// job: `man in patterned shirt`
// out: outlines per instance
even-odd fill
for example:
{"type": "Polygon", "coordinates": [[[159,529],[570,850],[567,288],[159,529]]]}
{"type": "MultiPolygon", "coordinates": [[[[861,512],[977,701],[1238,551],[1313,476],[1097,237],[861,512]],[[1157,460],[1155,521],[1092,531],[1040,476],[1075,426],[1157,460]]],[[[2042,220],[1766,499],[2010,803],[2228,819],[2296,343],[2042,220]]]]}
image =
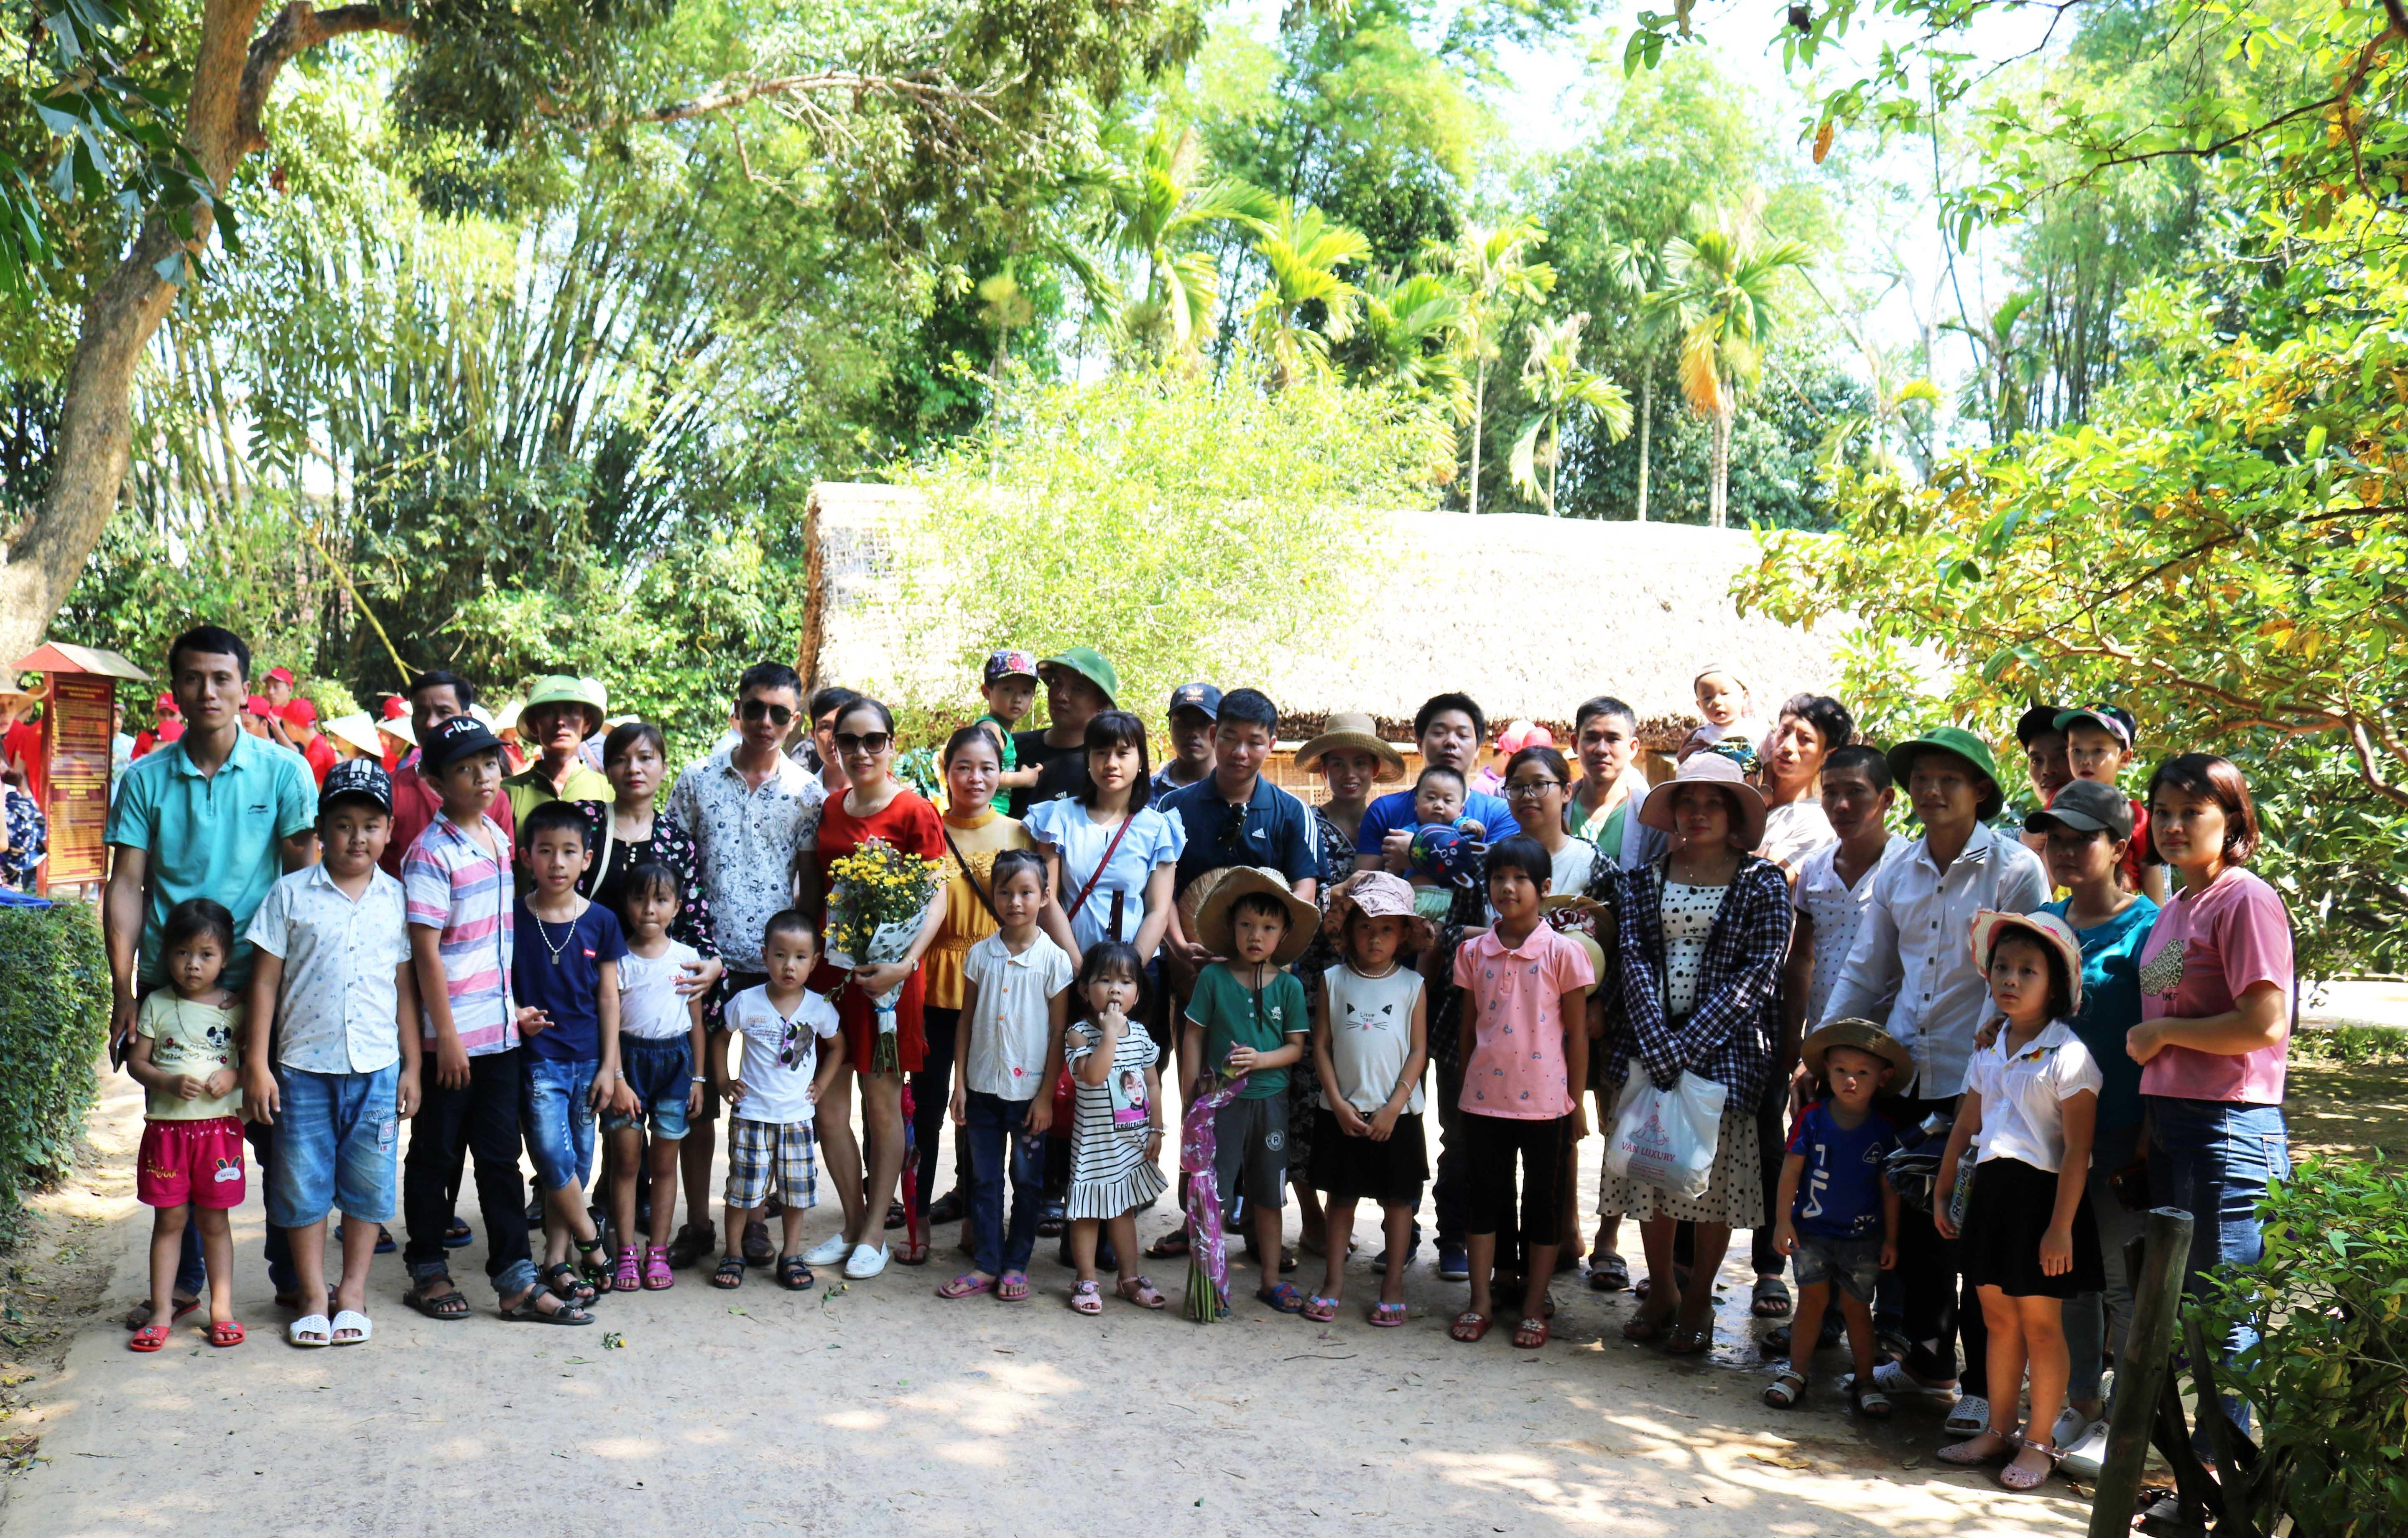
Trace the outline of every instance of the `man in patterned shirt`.
{"type": "MultiPolygon", "coordinates": [[[[761,947],[767,919],[792,904],[794,861],[798,851],[813,847],[826,791],[819,778],[782,751],[802,705],[800,679],[793,667],[764,661],[747,669],[738,680],[733,720],[738,737],[681,774],[666,807],[696,843],[701,884],[712,916],[712,938],[726,966],[709,1014],[710,1064],[697,1066],[710,1083],[701,1115],[692,1118],[680,1155],[690,1217],[670,1245],[670,1264],[686,1268],[718,1242],[708,1217],[719,1103],[714,1086],[724,1079],[727,1034],[720,1015],[727,999],[767,981],[761,947]]],[[[748,1225],[746,1257],[766,1264],[771,1254],[765,1220],[748,1225]]]]}

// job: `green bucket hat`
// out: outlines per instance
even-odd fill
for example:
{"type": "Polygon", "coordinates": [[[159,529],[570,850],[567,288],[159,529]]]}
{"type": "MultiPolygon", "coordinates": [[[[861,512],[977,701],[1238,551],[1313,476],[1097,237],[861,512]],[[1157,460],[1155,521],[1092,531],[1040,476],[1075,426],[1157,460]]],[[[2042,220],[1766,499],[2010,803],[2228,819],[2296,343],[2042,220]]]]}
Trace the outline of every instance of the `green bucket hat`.
{"type": "Polygon", "coordinates": [[[1990,746],[1977,734],[1956,726],[1941,726],[1928,729],[1917,736],[1894,745],[1885,753],[1893,777],[1902,789],[1907,783],[1916,756],[1928,749],[1945,751],[1971,763],[1988,781],[1988,790],[1978,806],[1977,819],[1985,822],[1997,817],[2005,805],[1990,746]]]}
{"type": "Polygon", "coordinates": [[[552,676],[540,678],[520,710],[521,719],[544,705],[570,705],[580,707],[586,718],[586,735],[591,736],[600,730],[605,719],[608,696],[600,681],[567,676],[552,676]]]}
{"type": "Polygon", "coordinates": [[[1116,707],[1119,686],[1116,670],[1100,652],[1089,646],[1071,647],[1046,658],[1039,663],[1038,674],[1040,680],[1050,681],[1048,670],[1066,667],[1084,677],[1103,692],[1108,707],[1116,707]]]}

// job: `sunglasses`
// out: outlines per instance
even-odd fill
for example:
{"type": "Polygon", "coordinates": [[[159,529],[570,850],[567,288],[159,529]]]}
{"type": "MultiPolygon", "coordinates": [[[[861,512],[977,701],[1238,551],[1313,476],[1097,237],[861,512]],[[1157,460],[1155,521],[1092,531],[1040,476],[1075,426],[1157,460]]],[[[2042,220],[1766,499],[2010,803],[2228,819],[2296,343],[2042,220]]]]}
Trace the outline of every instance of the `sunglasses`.
{"type": "Polygon", "coordinates": [[[891,733],[874,732],[867,733],[836,733],[832,739],[836,749],[842,753],[866,752],[873,755],[883,752],[888,748],[893,739],[891,733]]]}
{"type": "Polygon", "coordinates": [[[744,700],[739,706],[739,715],[747,721],[757,721],[766,718],[772,724],[782,727],[790,723],[796,714],[794,707],[769,702],[756,697],[744,700]]]}

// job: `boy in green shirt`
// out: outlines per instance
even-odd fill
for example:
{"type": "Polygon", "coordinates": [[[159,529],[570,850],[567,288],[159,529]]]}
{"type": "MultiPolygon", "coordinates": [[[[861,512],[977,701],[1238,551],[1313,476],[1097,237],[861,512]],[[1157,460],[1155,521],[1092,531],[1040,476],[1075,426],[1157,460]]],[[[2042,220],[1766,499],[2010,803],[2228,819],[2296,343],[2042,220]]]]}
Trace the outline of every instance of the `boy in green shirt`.
{"type": "Polygon", "coordinates": [[[1224,1206],[1241,1197],[1263,1277],[1255,1298],[1284,1314],[1297,1314],[1304,1301],[1297,1287],[1280,1280],[1282,1213],[1286,1175],[1287,1086],[1289,1066],[1301,1059],[1309,1030],[1303,986],[1284,968],[1305,950],[1320,920],[1316,905],[1294,895],[1280,873],[1251,867],[1232,867],[1201,904],[1196,928],[1200,944],[1224,958],[1202,968],[1187,1004],[1180,1061],[1183,1102],[1196,1102],[1206,1067],[1228,1076],[1244,1075],[1243,1089],[1215,1114],[1214,1179],[1224,1206]]]}

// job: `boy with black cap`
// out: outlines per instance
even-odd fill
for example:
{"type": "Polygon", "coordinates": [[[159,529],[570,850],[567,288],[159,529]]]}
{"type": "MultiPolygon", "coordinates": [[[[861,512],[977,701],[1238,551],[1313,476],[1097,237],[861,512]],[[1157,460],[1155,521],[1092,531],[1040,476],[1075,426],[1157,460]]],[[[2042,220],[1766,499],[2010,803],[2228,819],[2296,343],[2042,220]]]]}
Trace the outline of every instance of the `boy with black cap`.
{"type": "MultiPolygon", "coordinates": [[[[2055,719],[2055,727],[2064,734],[2069,769],[2075,781],[2094,782],[2115,790],[2121,771],[2133,761],[2137,741],[2136,724],[2130,713],[2115,705],[2093,705],[2061,712],[2055,719]]],[[[2164,865],[2143,859],[2149,847],[2147,809],[2138,799],[2126,798],[2130,813],[2129,841],[2122,860],[2123,878],[2128,889],[2142,893],[2161,905],[2168,898],[2168,886],[2164,865]]]]}
{"type": "MultiPolygon", "coordinates": [[[[1904,788],[1924,835],[1875,872],[1861,927],[1823,1018],[1870,1019],[1908,1050],[1914,1068],[1888,1087],[1899,1098],[1889,1113],[1901,1128],[1935,1114],[1952,1118],[1976,1032],[1991,1014],[1988,984],[1967,942],[1973,916],[1985,908],[2023,915],[2037,911],[2051,894],[2040,859],[2017,838],[1989,826],[2005,803],[1988,743],[1962,727],[1939,726],[1892,747],[1886,755],[1894,780],[1904,788]]],[[[1987,1428],[1985,1334],[1970,1296],[1960,1310],[1956,1246],[1920,1217],[1899,1227],[1898,1269],[1910,1350],[1904,1363],[1883,1363],[1874,1383],[1887,1394],[1957,1395],[1956,1342],[1961,1329],[1967,1354],[1963,1389],[1945,1425],[1951,1434],[1971,1436],[1987,1428]]]]}
{"type": "Polygon", "coordinates": [[[1215,733],[1223,691],[1210,682],[1198,681],[1180,686],[1170,695],[1167,716],[1172,753],[1152,777],[1152,794],[1157,801],[1170,790],[1209,777],[1216,768],[1215,733]]]}
{"type": "Polygon", "coordinates": [[[317,825],[322,861],[280,878],[254,916],[247,934],[254,953],[244,1051],[245,1103],[253,1118],[275,1127],[277,1156],[268,1172],[267,1221],[289,1232],[304,1314],[288,1328],[293,1345],[360,1344],[370,1337],[364,1289],[380,1227],[393,1218],[398,1121],[417,1110],[421,1049],[402,884],[379,867],[392,816],[391,779],[377,761],[358,758],[334,765],[321,792],[317,825]],[[344,1212],[342,1269],[331,1321],[324,1311],[324,1224],[337,1205],[344,1212]]]}
{"type": "Polygon", "coordinates": [[[405,856],[403,882],[425,1046],[434,1057],[404,1168],[403,1201],[408,1237],[404,1256],[414,1284],[403,1301],[434,1320],[462,1320],[470,1309],[449,1275],[445,1244],[463,1163],[470,1154],[488,1246],[486,1268],[507,1317],[558,1324],[590,1324],[593,1317],[539,1287],[529,1249],[520,1166],[521,1017],[511,988],[515,932],[511,841],[485,812],[502,781],[501,742],[477,717],[459,714],[435,724],[422,743],[421,770],[442,795],[442,808],[405,856]]]}

